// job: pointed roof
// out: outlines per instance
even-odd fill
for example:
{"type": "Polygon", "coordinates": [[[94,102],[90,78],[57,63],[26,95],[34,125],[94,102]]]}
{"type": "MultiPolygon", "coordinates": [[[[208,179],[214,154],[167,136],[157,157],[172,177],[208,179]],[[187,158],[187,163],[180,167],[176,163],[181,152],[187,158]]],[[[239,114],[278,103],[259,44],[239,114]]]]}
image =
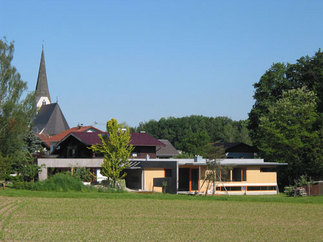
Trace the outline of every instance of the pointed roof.
{"type": "Polygon", "coordinates": [[[69,129],[69,126],[58,104],[56,103],[52,103],[54,104],[43,105],[39,111],[38,115],[35,118],[33,124],[33,130],[35,133],[42,134],[47,134],[51,136],[58,134],[64,131],[69,129]]]}
{"type": "Polygon", "coordinates": [[[53,143],[61,141],[64,138],[69,134],[73,132],[93,132],[102,133],[104,132],[92,126],[77,126],[64,131],[60,133],[50,137],[42,136],[41,138],[42,142],[46,143],[47,146],[50,147],[50,144],[53,143]]]}
{"type": "Polygon", "coordinates": [[[44,48],[42,47],[41,59],[39,69],[38,77],[36,87],[36,100],[37,102],[40,98],[41,97],[49,97],[47,98],[51,101],[49,92],[47,79],[45,61],[44,52],[44,48]]]}
{"type": "Polygon", "coordinates": [[[166,146],[158,146],[156,150],[156,153],[157,157],[162,158],[172,157],[178,155],[179,153],[175,148],[169,141],[170,140],[164,139],[159,139],[159,141],[163,143],[166,146]]]}

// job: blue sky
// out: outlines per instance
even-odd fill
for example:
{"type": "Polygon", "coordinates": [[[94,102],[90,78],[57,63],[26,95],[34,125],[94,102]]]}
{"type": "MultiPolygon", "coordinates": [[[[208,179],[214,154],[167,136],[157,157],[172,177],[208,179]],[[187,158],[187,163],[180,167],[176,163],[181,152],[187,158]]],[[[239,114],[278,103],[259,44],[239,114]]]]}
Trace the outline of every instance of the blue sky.
{"type": "Polygon", "coordinates": [[[300,56],[313,55],[323,44],[323,1],[262,1],[168,0],[62,1],[30,1],[0,0],[0,37],[6,36],[8,40],[15,42],[14,64],[28,85],[30,91],[35,90],[42,45],[44,40],[47,75],[52,101],[57,99],[70,127],[80,124],[91,125],[97,122],[97,127],[104,129],[106,120],[115,118],[132,126],[137,126],[139,122],[171,116],[178,117],[190,115],[227,116],[235,120],[246,119],[253,104],[253,83],[258,82],[262,74],[275,62],[287,62],[294,63],[300,56]]]}

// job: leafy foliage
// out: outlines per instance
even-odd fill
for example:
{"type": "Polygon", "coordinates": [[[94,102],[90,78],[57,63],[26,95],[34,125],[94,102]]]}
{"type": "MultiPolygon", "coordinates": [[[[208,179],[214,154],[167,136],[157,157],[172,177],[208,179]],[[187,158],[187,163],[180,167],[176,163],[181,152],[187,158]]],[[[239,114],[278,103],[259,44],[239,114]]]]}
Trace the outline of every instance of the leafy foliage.
{"type": "Polygon", "coordinates": [[[34,98],[34,94],[27,94],[23,100],[22,97],[27,90],[27,86],[26,82],[22,81],[20,75],[15,68],[11,64],[13,57],[14,47],[13,43],[8,44],[4,38],[4,41],[0,40],[0,145],[0,154],[11,157],[15,156],[16,152],[22,150],[24,143],[24,139],[29,130],[30,125],[35,111],[34,98]]]}
{"type": "Polygon", "coordinates": [[[121,125],[119,125],[116,119],[112,119],[108,121],[106,126],[108,135],[104,136],[99,134],[102,144],[93,145],[89,148],[94,152],[101,152],[104,156],[104,161],[103,161],[101,173],[105,176],[112,180],[112,184],[115,189],[116,187],[117,180],[124,178],[127,174],[121,172],[129,166],[129,161],[128,159],[134,147],[130,144],[130,133],[129,128],[125,128],[121,125]]]}
{"type": "Polygon", "coordinates": [[[32,162],[32,156],[28,150],[28,146],[25,141],[25,137],[27,136],[30,129],[32,119],[35,112],[34,97],[34,93],[27,94],[24,99],[22,98],[27,90],[27,86],[26,82],[22,81],[20,76],[15,67],[11,65],[13,57],[14,47],[13,43],[7,43],[6,39],[0,41],[0,145],[0,165],[2,169],[0,176],[7,177],[8,173],[14,172],[23,173],[23,180],[32,180],[37,168],[32,162]]]}
{"type": "Polygon", "coordinates": [[[74,169],[73,176],[81,180],[82,181],[86,182],[90,182],[92,180],[93,176],[93,174],[91,172],[89,168],[83,167],[77,167],[75,168],[74,169]]]}
{"type": "Polygon", "coordinates": [[[81,180],[72,176],[68,174],[60,173],[55,174],[55,175],[44,181],[40,181],[34,184],[32,188],[32,190],[43,191],[65,191],[63,192],[72,191],[81,191],[85,189],[85,187],[81,181],[81,180]]]}
{"type": "Polygon", "coordinates": [[[232,142],[243,142],[251,145],[251,141],[248,134],[247,121],[234,121],[226,117],[215,117],[217,118],[191,115],[193,116],[178,118],[170,117],[166,119],[162,117],[159,121],[151,120],[149,122],[141,123],[138,127],[133,129],[133,131],[138,132],[144,130],[152,135],[156,138],[162,139],[167,139],[174,145],[176,149],[181,150],[187,153],[196,154],[194,155],[201,154],[201,150],[203,147],[211,142],[219,141],[232,142]]]}
{"type": "MultiPolygon", "coordinates": [[[[323,53],[319,49],[313,57],[306,56],[299,58],[295,64],[274,63],[264,74],[260,79],[260,81],[254,84],[256,90],[254,95],[255,103],[249,115],[249,122],[248,126],[253,143],[258,147],[261,137],[263,136],[259,129],[260,118],[269,112],[269,106],[282,97],[282,93],[289,90],[300,88],[305,86],[317,96],[317,112],[320,116],[323,111],[323,53]]],[[[323,124],[323,116],[321,116],[321,121],[323,124]]]]}
{"type": "Polygon", "coordinates": [[[258,147],[264,156],[269,160],[279,162],[288,162],[287,173],[282,177],[285,178],[284,184],[292,184],[293,181],[302,175],[307,174],[318,179],[323,175],[323,171],[321,165],[323,156],[322,151],[323,140],[315,126],[318,118],[316,111],[316,97],[313,91],[308,91],[304,86],[303,88],[293,89],[282,93],[282,98],[278,100],[274,103],[268,106],[268,115],[260,117],[259,131],[262,135],[258,147]]]}
{"type": "Polygon", "coordinates": [[[221,173],[223,174],[229,171],[230,167],[225,167],[221,165],[221,159],[225,159],[225,150],[223,146],[214,147],[214,146],[210,144],[204,147],[204,157],[208,159],[206,163],[207,163],[207,170],[205,176],[205,178],[202,185],[202,187],[206,181],[207,185],[205,193],[206,196],[209,189],[209,186],[212,185],[212,195],[216,194],[215,193],[215,190],[218,182],[222,184],[222,178],[221,173]]]}
{"type": "Polygon", "coordinates": [[[269,161],[289,162],[288,170],[279,167],[280,179],[279,183],[284,186],[292,183],[295,178],[301,175],[306,174],[314,178],[322,179],[323,161],[322,153],[323,121],[323,53],[319,49],[313,57],[306,56],[301,58],[294,64],[275,63],[264,73],[259,82],[254,84],[256,90],[254,95],[255,103],[249,115],[249,124],[248,126],[253,143],[260,148],[260,155],[269,161]],[[299,92],[306,93],[302,100],[299,92]],[[293,94],[288,91],[298,89],[293,94]],[[309,94],[312,100],[307,100],[309,94]],[[307,91],[305,89],[299,90],[306,87],[307,91]],[[285,101],[277,101],[283,99],[285,101]]]}
{"type": "Polygon", "coordinates": [[[10,172],[10,161],[8,157],[3,157],[0,153],[0,180],[4,180],[5,179],[9,176],[10,172]]]}
{"type": "Polygon", "coordinates": [[[12,188],[17,189],[28,190],[32,190],[35,183],[33,182],[17,181],[13,181],[13,183],[12,188]]]}

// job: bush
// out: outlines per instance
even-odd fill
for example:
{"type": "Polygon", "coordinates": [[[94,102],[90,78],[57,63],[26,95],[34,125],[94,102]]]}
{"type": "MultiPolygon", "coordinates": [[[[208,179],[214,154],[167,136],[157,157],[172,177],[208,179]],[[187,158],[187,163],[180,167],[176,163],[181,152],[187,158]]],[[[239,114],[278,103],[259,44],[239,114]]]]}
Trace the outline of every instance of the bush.
{"type": "Polygon", "coordinates": [[[14,181],[12,185],[12,188],[17,189],[32,190],[34,183],[35,182],[28,182],[18,181],[14,181]]]}
{"type": "Polygon", "coordinates": [[[96,191],[100,193],[126,193],[126,191],[121,189],[116,189],[111,187],[101,186],[103,185],[99,185],[95,187],[96,191]]]}
{"type": "Polygon", "coordinates": [[[307,194],[305,188],[304,190],[304,186],[308,186],[308,185],[312,184],[312,182],[311,178],[308,178],[307,175],[303,175],[299,177],[299,179],[294,180],[295,185],[293,186],[285,187],[284,189],[284,193],[288,196],[295,196],[293,197],[300,196],[306,196],[307,194]]]}
{"type": "Polygon", "coordinates": [[[116,186],[114,189],[112,182],[113,181],[106,179],[108,180],[105,180],[101,181],[101,185],[104,187],[111,189],[118,190],[125,190],[126,186],[126,183],[124,179],[121,179],[117,180],[116,185],[116,186]]]}
{"type": "Polygon", "coordinates": [[[86,182],[91,182],[91,181],[93,177],[91,174],[90,169],[83,167],[79,167],[75,168],[75,170],[73,174],[73,176],[80,179],[81,181],[86,182]]]}
{"type": "Polygon", "coordinates": [[[61,173],[57,173],[59,174],[56,174],[50,178],[44,181],[40,181],[34,184],[32,189],[34,190],[41,191],[65,191],[63,192],[70,191],[80,191],[87,190],[86,186],[84,186],[80,179],[71,176],[67,174],[61,173]]]}

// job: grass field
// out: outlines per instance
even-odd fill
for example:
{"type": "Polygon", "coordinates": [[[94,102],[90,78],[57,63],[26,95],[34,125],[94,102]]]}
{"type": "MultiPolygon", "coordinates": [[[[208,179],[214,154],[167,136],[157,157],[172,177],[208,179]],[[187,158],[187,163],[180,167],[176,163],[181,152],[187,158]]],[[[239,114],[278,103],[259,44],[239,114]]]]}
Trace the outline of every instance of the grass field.
{"type": "Polygon", "coordinates": [[[290,240],[303,241],[323,241],[323,197],[289,198],[282,196],[246,196],[198,197],[178,195],[121,193],[90,193],[72,192],[66,193],[19,191],[9,190],[0,191],[0,240],[45,240],[58,241],[75,240],[82,241],[91,240],[95,241],[104,240],[138,240],[142,241],[153,240],[188,240],[193,241],[200,240],[223,240],[264,241],[290,240]]]}

